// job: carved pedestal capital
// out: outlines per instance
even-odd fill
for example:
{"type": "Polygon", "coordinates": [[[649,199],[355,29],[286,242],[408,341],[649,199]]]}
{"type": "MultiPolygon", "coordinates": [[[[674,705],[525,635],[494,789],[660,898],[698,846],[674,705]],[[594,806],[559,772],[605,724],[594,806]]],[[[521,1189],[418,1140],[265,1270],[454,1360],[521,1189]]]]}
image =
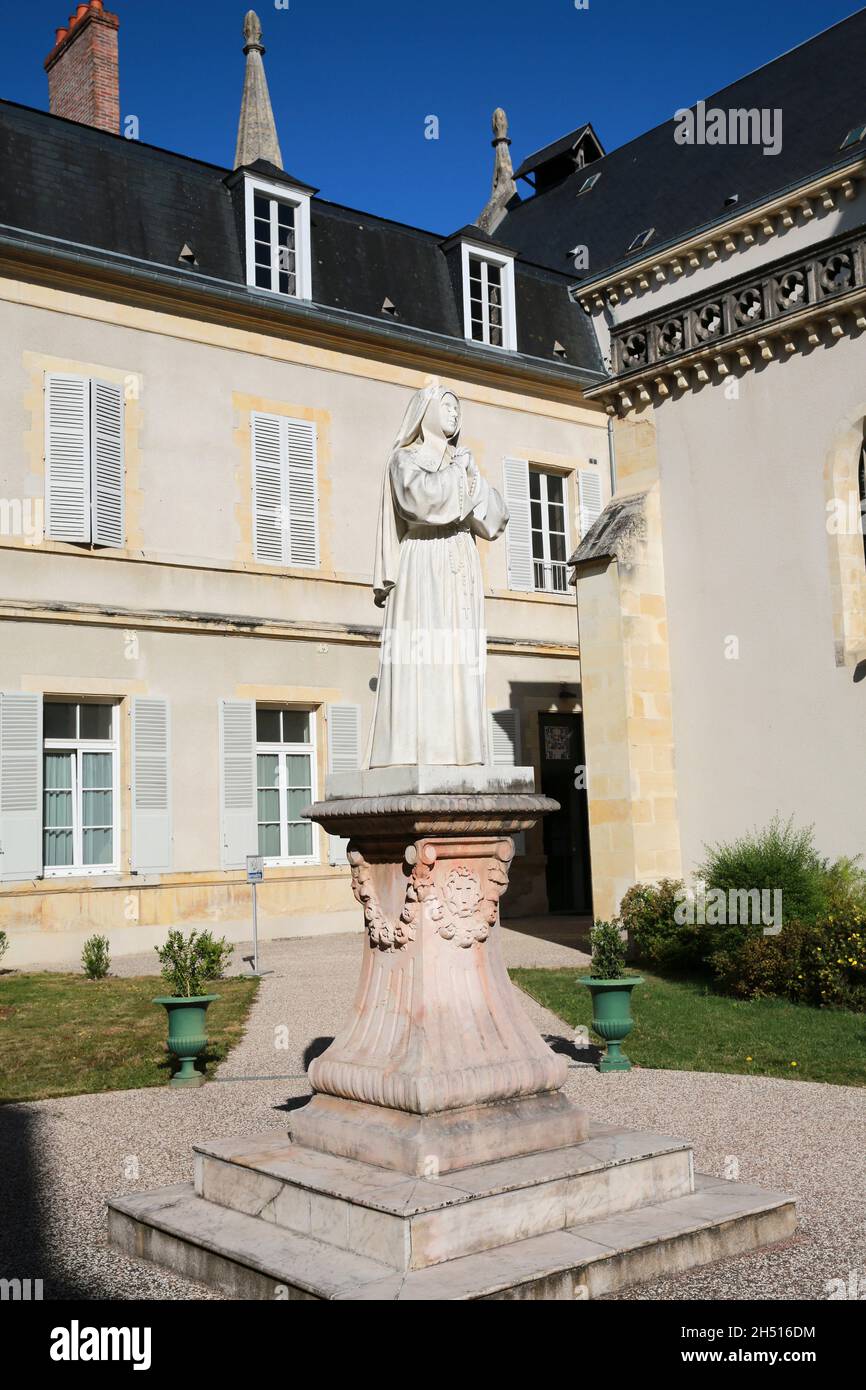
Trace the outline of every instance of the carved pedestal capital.
{"type": "MultiPolygon", "coordinates": [[[[556,1093],[568,1074],[565,1057],[553,1053],[530,1023],[504,966],[499,937],[499,902],[508,885],[508,872],[515,848],[509,831],[533,823],[526,801],[552,808],[556,804],[517,795],[511,797],[411,798],[426,805],[406,807],[407,798],[383,798],[362,807],[355,798],[343,818],[337,801],[311,808],[310,815],[334,833],[351,836],[348,852],[354,894],[363,910],[366,930],[361,975],[352,1017],[325,1052],[311,1064],[309,1075],[316,1097],[294,1120],[293,1131],[299,1143],[346,1153],[347,1134],[353,1135],[351,1155],[390,1166],[381,1135],[388,1132],[387,1111],[427,1118],[408,1133],[404,1124],[400,1166],[422,1161],[423,1152],[406,1158],[407,1146],[436,1144],[438,1163],[451,1161],[440,1152],[441,1145],[482,1161],[505,1143],[500,1123],[480,1123],[478,1113],[500,1105],[512,1107],[525,1099],[556,1093]],[[468,1141],[458,1113],[472,1114],[473,1142],[468,1141]],[[359,1120],[357,1106],[382,1108],[359,1120]],[[433,1119],[454,1114],[445,1127],[433,1119]]],[[[580,1111],[559,1100],[555,1107],[558,1142],[577,1142],[586,1126],[580,1111]]],[[[511,1144],[540,1143],[536,1120],[514,1128],[511,1144]]]]}

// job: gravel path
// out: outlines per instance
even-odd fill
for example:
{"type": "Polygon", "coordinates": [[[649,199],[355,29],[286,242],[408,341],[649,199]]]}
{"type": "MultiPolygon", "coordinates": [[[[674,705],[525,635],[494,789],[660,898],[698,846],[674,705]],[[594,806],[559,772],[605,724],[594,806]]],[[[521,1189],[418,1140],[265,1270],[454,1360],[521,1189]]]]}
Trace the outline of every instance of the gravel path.
{"type": "MultiPolygon", "coordinates": [[[[208,1299],[219,1295],[142,1262],[125,1260],[106,1247],[105,1202],[107,1196],[190,1179],[193,1141],[278,1127],[308,1090],[304,1062],[331,1037],[351,1006],[362,939],[353,934],[265,942],[260,956],[265,975],[245,1037],[219,1070],[217,1081],[197,1091],[173,1092],[167,1087],[45,1101],[0,1108],[0,1166],[6,1210],[0,1233],[0,1276],[44,1279],[46,1297],[208,1299]]],[[[740,1179],[794,1192],[800,1200],[801,1232],[791,1243],[631,1290],[622,1299],[812,1299],[825,1297],[824,1283],[856,1271],[866,1280],[866,1172],[866,1104],[862,1090],[785,1080],[644,1070],[602,1076],[592,1068],[575,1063],[565,1089],[600,1121],[690,1137],[700,1170],[721,1176],[735,1159],[740,1179]]],[[[581,953],[511,930],[503,931],[507,964],[558,966],[585,962],[581,953]]],[[[544,1035],[563,1036],[567,1026],[529,999],[526,1009],[544,1035]]],[[[153,970],[151,956],[117,959],[118,975],[153,970]]]]}

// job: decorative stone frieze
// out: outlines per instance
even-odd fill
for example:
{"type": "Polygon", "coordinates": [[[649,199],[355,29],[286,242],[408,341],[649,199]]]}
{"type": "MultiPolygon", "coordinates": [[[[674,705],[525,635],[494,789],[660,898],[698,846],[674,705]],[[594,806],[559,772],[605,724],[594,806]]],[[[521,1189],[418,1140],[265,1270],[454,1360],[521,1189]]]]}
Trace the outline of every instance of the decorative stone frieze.
{"type": "Polygon", "coordinates": [[[660,397],[668,394],[672,385],[682,390],[728,374],[732,363],[744,368],[797,350],[798,337],[811,347],[821,342],[823,332],[835,339],[866,324],[866,239],[861,235],[844,237],[812,254],[795,256],[765,269],[762,273],[739,277],[724,286],[613,330],[611,341],[612,380],[586,394],[607,401],[609,413],[628,412],[652,384],[660,397]]]}
{"type": "Polygon", "coordinates": [[[665,283],[669,270],[675,278],[684,273],[683,260],[693,269],[719,261],[721,248],[730,254],[776,236],[796,225],[798,218],[809,222],[815,215],[816,206],[826,212],[836,210],[840,194],[843,200],[850,201],[857,197],[857,184],[863,176],[866,162],[859,160],[854,165],[838,171],[832,177],[808,184],[794,200],[774,199],[760,211],[753,209],[727,221],[710,239],[691,238],[672,246],[660,255],[656,250],[648,258],[636,260],[624,274],[622,268],[608,280],[585,286],[576,285],[573,295],[587,312],[617,303],[623,296],[630,297],[636,290],[647,291],[652,283],[665,283]]]}

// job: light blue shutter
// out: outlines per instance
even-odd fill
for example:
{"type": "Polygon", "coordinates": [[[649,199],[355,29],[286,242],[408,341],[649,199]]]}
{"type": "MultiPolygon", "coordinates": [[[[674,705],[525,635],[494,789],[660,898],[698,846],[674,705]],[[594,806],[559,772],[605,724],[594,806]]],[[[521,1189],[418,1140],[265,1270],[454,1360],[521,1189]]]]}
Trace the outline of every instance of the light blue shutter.
{"type": "Polygon", "coordinates": [[[253,412],[251,419],[252,453],[254,559],[263,564],[284,564],[286,519],[284,508],[283,481],[283,443],[280,417],[253,412]]]}
{"type": "Polygon", "coordinates": [[[251,418],[252,448],[254,557],[260,563],[302,567],[317,567],[319,562],[316,426],[313,422],[254,412],[251,418]]]}
{"type": "MultiPolygon", "coordinates": [[[[360,707],[352,704],[331,704],[327,711],[328,735],[328,773],[352,772],[360,768],[360,707]]],[[[348,839],[329,835],[329,863],[334,864],[345,864],[348,839]]]]}
{"type": "MultiPolygon", "coordinates": [[[[489,741],[488,760],[491,765],[501,767],[521,765],[521,741],[520,714],[518,710],[513,708],[498,710],[489,713],[488,736],[489,741]]],[[[517,832],[512,836],[516,853],[525,853],[525,832],[517,832]]]]}
{"type": "Polygon", "coordinates": [[[319,563],[316,429],[313,422],[287,418],[284,422],[286,446],[286,503],[288,515],[288,548],[287,563],[293,566],[316,567],[319,563]]]}
{"type": "Polygon", "coordinates": [[[172,851],[169,705],[165,699],[134,697],[132,703],[132,868],[139,873],[167,872],[171,869],[172,851]]]}
{"type": "Polygon", "coordinates": [[[519,591],[532,591],[534,587],[534,578],[530,515],[529,466],[526,460],[514,458],[505,458],[503,463],[505,498],[509,513],[509,520],[506,531],[506,545],[509,589],[519,591]]]}
{"type": "Polygon", "coordinates": [[[29,693],[2,693],[0,697],[0,881],[34,880],[42,875],[42,696],[29,693]]]}
{"type": "Polygon", "coordinates": [[[583,539],[601,514],[603,506],[601,483],[598,472],[586,470],[578,470],[578,488],[580,519],[581,539],[583,539]]]}
{"type": "Polygon", "coordinates": [[[45,534],[52,539],[73,542],[85,542],[91,540],[90,489],[91,481],[90,414],[90,383],[88,378],[66,374],[47,374],[45,378],[45,534]]]}
{"type": "Polygon", "coordinates": [[[258,854],[257,784],[255,742],[255,706],[252,701],[220,700],[220,751],[221,863],[224,869],[244,868],[247,855],[258,854]]]}
{"type": "Polygon", "coordinates": [[[122,386],[94,379],[91,385],[91,484],[93,543],[118,548],[125,544],[124,396],[122,386]]]}

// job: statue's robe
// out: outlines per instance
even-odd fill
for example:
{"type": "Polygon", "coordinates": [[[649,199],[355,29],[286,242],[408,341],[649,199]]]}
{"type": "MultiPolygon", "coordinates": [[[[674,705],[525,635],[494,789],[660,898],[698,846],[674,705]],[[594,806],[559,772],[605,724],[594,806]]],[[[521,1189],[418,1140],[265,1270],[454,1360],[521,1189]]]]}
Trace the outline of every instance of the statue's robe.
{"type": "Polygon", "coordinates": [[[485,686],[486,642],[483,583],[475,536],[493,540],[504,530],[509,514],[501,497],[478,473],[471,491],[464,463],[450,446],[439,467],[431,470],[422,447],[412,446],[395,450],[389,465],[390,498],[400,534],[398,572],[385,604],[382,649],[369,765],[475,765],[487,762],[487,725],[485,686]]]}

